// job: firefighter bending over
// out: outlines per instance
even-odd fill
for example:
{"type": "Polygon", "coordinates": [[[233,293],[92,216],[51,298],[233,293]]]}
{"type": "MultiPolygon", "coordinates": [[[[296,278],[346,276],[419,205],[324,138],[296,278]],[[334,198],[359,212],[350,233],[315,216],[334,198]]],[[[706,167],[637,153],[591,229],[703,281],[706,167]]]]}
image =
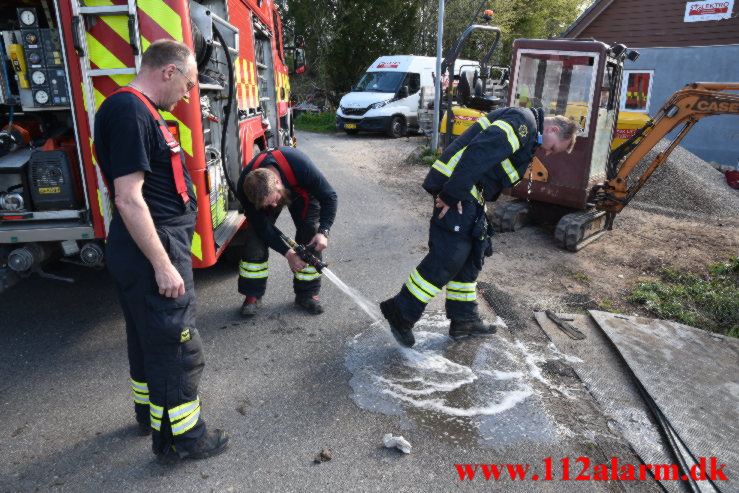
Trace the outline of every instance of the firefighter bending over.
{"type": "Polygon", "coordinates": [[[241,310],[242,316],[253,316],[259,307],[266,288],[269,270],[268,261],[268,247],[285,256],[294,275],[293,284],[296,304],[312,314],[319,314],[324,311],[318,296],[320,288],[320,274],[315,267],[308,265],[290,248],[281,239],[274,225],[283,207],[287,206],[296,228],[296,241],[314,250],[317,257],[321,259],[321,253],[328,245],[328,236],[337,211],[337,195],[327,180],[306,154],[292,147],[282,147],[260,153],[243,169],[237,185],[237,197],[243,206],[247,221],[238,282],[238,290],[245,298],[241,310]]]}
{"type": "Polygon", "coordinates": [[[108,266],[116,287],[126,322],[128,352],[136,418],[142,434],[152,433],[154,451],[160,462],[171,463],[185,458],[202,459],[226,450],[228,436],[221,430],[207,430],[201,414],[198,386],[204,365],[202,342],[196,326],[196,304],[190,251],[197,211],[196,199],[181,149],[157,110],[172,111],[177,102],[192,91],[197,75],[196,61],[187,45],[171,40],[153,42],[143,55],[139,74],[127,87],[119,89],[102,104],[95,118],[94,142],[98,161],[115,200],[116,209],[111,222],[107,243],[108,266]]]}
{"type": "Polygon", "coordinates": [[[503,189],[513,186],[520,180],[539,146],[548,154],[558,152],[570,152],[574,146],[576,135],[576,124],[563,116],[544,117],[541,109],[509,107],[494,111],[481,118],[450,145],[433,165],[423,184],[424,189],[434,196],[435,202],[429,232],[429,252],[408,278],[398,294],[380,304],[381,310],[398,342],[410,348],[416,342],[411,329],[420,318],[427,304],[446,285],[446,315],[451,320],[449,336],[488,335],[495,333],[495,327],[482,320],[478,312],[476,298],[476,281],[485,257],[492,255],[492,230],[485,213],[485,201],[495,201],[503,189]]]}

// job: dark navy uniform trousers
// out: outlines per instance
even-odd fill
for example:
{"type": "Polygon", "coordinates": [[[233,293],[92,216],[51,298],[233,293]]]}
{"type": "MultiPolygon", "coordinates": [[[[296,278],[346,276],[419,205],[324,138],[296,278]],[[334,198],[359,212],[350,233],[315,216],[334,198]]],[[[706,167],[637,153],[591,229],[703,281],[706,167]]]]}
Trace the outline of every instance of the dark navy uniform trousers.
{"type": "Polygon", "coordinates": [[[137,420],[141,423],[151,422],[154,453],[165,453],[173,444],[176,451],[185,454],[192,449],[207,429],[200,415],[200,403],[197,391],[204,364],[201,338],[196,328],[196,305],[190,251],[196,216],[193,212],[155,223],[157,233],[173,264],[185,282],[185,294],[177,298],[160,296],[152,265],[135,244],[118,213],[112,219],[107,246],[108,268],[114,280],[125,318],[131,380],[137,420]]]}
{"type": "Polygon", "coordinates": [[[476,281],[482,265],[482,252],[476,247],[475,228],[483,219],[484,210],[482,205],[474,200],[462,201],[463,211],[460,215],[455,206],[451,207],[442,219],[438,217],[442,209],[434,207],[429,230],[429,251],[409,277],[395,298],[396,305],[405,319],[412,323],[418,322],[430,300],[446,286],[446,301],[445,305],[447,317],[453,320],[473,320],[479,317],[476,299],[476,281]]]}
{"type": "MultiPolygon", "coordinates": [[[[238,283],[238,290],[241,295],[260,298],[265,294],[269,272],[268,260],[269,256],[269,249],[267,244],[253,228],[247,227],[245,234],[238,283]]],[[[320,207],[316,201],[312,200],[304,217],[300,208],[289,208],[292,219],[296,229],[295,240],[298,244],[307,245],[317,232],[319,225],[320,207]]],[[[294,273],[293,280],[294,291],[296,295],[308,297],[319,294],[321,283],[321,275],[313,266],[308,266],[299,272],[294,273]]],[[[268,220],[274,224],[282,209],[280,206],[268,215],[268,220]]],[[[315,252],[316,257],[322,260],[322,252],[315,252]]]]}

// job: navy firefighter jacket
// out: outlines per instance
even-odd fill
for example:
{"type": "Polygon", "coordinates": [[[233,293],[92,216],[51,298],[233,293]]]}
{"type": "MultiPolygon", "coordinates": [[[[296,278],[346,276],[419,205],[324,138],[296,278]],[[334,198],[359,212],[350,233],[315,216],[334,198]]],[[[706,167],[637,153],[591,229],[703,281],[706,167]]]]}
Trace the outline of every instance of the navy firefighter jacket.
{"type": "Polygon", "coordinates": [[[433,195],[437,195],[448,205],[454,207],[458,202],[472,199],[471,191],[474,186],[483,193],[485,200],[496,200],[503,189],[515,185],[522,177],[533,158],[540,141],[540,136],[543,131],[543,109],[508,107],[493,111],[480,119],[453,142],[433,165],[423,184],[424,189],[433,195]]]}
{"type": "MultiPolygon", "coordinates": [[[[290,195],[291,204],[289,206],[290,213],[304,218],[308,208],[320,207],[319,224],[318,229],[329,230],[334,222],[337,209],[337,194],[324,176],[307,155],[295,148],[286,146],[279,148],[291,168],[297,183],[295,187],[290,183],[284,171],[272,155],[267,155],[260,164],[260,168],[272,165],[279,169],[282,183],[290,195]],[[299,191],[307,192],[308,204],[299,191]]],[[[243,189],[244,180],[256,161],[258,155],[243,168],[236,187],[236,197],[241,203],[250,228],[253,228],[269,247],[283,255],[290,249],[282,240],[274,228],[274,221],[276,217],[271,209],[258,209],[247,199],[243,189]]]]}

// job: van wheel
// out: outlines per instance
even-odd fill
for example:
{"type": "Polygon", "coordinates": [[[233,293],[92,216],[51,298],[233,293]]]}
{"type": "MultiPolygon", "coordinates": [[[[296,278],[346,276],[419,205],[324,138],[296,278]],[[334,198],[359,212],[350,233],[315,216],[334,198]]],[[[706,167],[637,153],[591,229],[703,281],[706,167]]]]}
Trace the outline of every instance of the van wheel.
{"type": "Polygon", "coordinates": [[[398,138],[406,134],[406,124],[404,118],[400,116],[394,116],[391,120],[386,133],[389,137],[394,138],[398,138]]]}
{"type": "Polygon", "coordinates": [[[360,131],[357,129],[344,129],[345,133],[349,135],[355,135],[360,131]]]}

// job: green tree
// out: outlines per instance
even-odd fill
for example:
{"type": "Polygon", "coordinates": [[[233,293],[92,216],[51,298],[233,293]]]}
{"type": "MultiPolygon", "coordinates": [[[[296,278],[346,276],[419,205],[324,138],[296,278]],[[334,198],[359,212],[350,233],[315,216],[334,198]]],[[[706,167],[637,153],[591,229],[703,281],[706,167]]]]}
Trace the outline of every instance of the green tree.
{"type": "MultiPolygon", "coordinates": [[[[409,54],[435,56],[438,13],[438,0],[377,0],[370,2],[363,0],[281,0],[281,8],[286,24],[305,38],[308,69],[306,76],[294,77],[291,82],[294,92],[299,98],[314,94],[335,105],[343,93],[347,92],[373,60],[382,55],[409,54]]],[[[584,8],[581,0],[486,0],[483,9],[491,9],[496,14],[490,24],[501,27],[502,37],[492,63],[509,66],[512,42],[518,38],[547,38],[559,36],[578,16],[584,8]]],[[[443,55],[448,52],[465,29],[480,5],[480,0],[445,0],[443,55]]],[[[489,47],[493,37],[487,33],[475,32],[470,38],[461,54],[461,58],[480,59],[489,47]]],[[[474,22],[479,23],[483,20],[478,17],[474,22]]]]}

